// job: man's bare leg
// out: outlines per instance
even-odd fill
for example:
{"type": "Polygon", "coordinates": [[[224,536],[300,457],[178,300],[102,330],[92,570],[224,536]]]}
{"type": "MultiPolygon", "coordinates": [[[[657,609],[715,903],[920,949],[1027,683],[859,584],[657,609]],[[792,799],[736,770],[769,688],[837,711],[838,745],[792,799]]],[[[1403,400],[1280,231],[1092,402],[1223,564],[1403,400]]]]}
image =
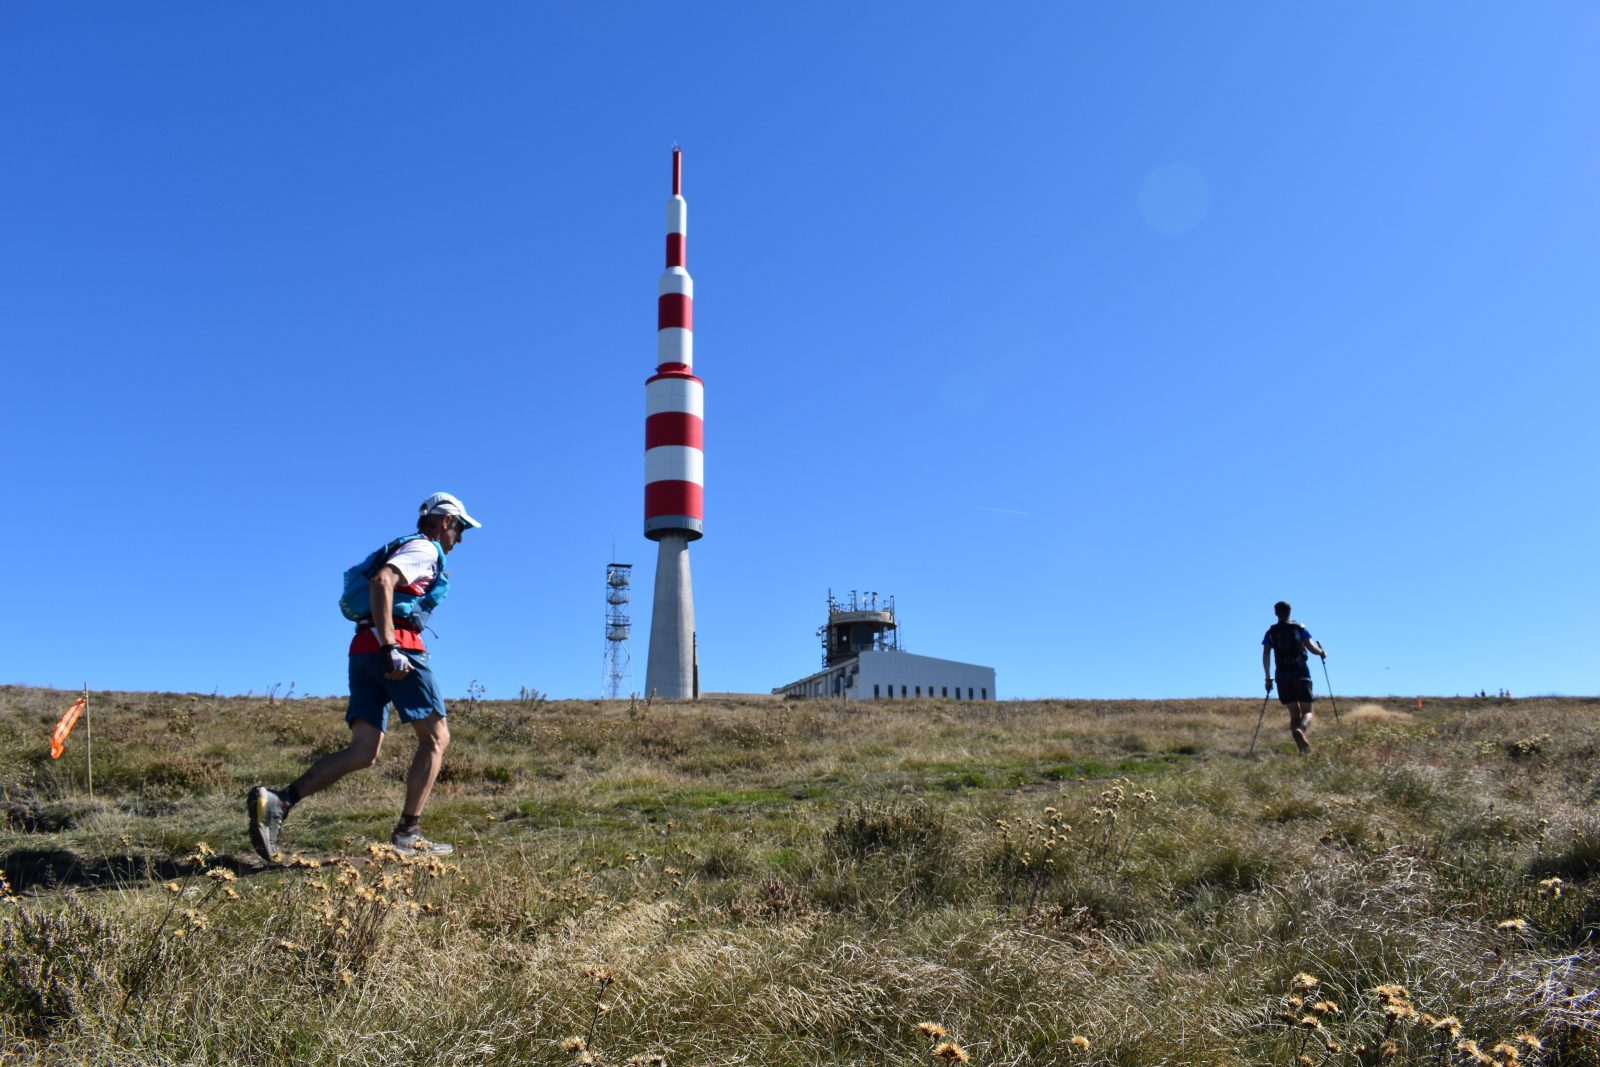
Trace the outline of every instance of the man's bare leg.
{"type": "Polygon", "coordinates": [[[1308,733],[1313,715],[1312,704],[1297,702],[1289,705],[1291,720],[1291,733],[1299,752],[1303,755],[1309,751],[1308,733]]]}
{"type": "Polygon", "coordinates": [[[425,719],[411,723],[418,737],[418,746],[406,778],[406,792],[403,816],[421,816],[442,765],[443,755],[451,740],[447,720],[438,714],[425,719]]]}
{"type": "Polygon", "coordinates": [[[351,726],[351,742],[346,748],[319,758],[293,785],[300,799],[325,789],[352,772],[372,766],[377,761],[385,734],[371,723],[358,719],[351,726]]]}

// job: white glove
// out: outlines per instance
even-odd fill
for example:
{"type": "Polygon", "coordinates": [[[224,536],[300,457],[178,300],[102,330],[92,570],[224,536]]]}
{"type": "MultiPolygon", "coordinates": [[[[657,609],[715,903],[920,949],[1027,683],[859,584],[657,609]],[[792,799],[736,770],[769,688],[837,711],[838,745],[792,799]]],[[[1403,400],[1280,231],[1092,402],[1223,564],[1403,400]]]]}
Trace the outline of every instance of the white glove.
{"type": "Polygon", "coordinates": [[[413,664],[401,649],[397,645],[388,649],[390,661],[389,672],[403,674],[413,669],[413,664]]]}

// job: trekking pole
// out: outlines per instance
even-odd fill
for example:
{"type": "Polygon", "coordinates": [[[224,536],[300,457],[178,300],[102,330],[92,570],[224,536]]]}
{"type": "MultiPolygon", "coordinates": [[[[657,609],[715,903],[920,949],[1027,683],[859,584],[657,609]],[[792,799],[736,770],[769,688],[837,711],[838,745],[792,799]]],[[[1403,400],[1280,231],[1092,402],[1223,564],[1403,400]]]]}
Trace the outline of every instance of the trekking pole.
{"type": "Polygon", "coordinates": [[[1329,695],[1329,700],[1333,707],[1336,724],[1339,724],[1339,714],[1337,708],[1337,703],[1331,688],[1331,681],[1329,681],[1326,666],[1326,655],[1319,657],[1321,659],[1329,695]]]}
{"type": "Polygon", "coordinates": [[[1261,712],[1251,742],[1247,758],[1253,757],[1253,752],[1261,727],[1263,723],[1268,701],[1270,698],[1270,689],[1264,697],[1261,712]]]}

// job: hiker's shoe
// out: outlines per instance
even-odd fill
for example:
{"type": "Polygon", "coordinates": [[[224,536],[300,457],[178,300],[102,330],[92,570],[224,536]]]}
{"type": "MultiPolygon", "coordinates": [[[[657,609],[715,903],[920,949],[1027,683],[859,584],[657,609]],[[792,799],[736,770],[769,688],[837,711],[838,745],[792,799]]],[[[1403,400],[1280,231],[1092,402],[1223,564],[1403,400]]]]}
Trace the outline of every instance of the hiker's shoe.
{"type": "Polygon", "coordinates": [[[1298,750],[1301,755],[1307,754],[1310,750],[1310,745],[1305,731],[1300,729],[1296,729],[1291,732],[1298,750]]]}
{"type": "Polygon", "coordinates": [[[443,856],[453,854],[454,848],[449,844],[431,841],[423,837],[419,828],[403,832],[396,830],[392,835],[390,841],[391,847],[403,856],[414,857],[443,856]]]}
{"type": "Polygon", "coordinates": [[[273,862],[279,854],[279,837],[283,820],[287,810],[281,798],[274,792],[261,785],[251,789],[247,797],[247,809],[251,842],[256,851],[266,861],[273,862]]]}

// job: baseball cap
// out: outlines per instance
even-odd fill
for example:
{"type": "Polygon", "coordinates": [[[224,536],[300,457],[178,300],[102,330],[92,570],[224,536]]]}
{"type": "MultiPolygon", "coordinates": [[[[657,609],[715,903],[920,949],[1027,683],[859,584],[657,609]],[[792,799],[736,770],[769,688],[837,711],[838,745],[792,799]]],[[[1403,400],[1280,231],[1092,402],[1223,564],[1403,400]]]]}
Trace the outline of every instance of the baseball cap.
{"type": "Polygon", "coordinates": [[[473,528],[480,528],[482,524],[469,515],[459,499],[448,493],[440,492],[427,497],[420,506],[420,515],[447,515],[458,519],[466,525],[473,528]]]}

